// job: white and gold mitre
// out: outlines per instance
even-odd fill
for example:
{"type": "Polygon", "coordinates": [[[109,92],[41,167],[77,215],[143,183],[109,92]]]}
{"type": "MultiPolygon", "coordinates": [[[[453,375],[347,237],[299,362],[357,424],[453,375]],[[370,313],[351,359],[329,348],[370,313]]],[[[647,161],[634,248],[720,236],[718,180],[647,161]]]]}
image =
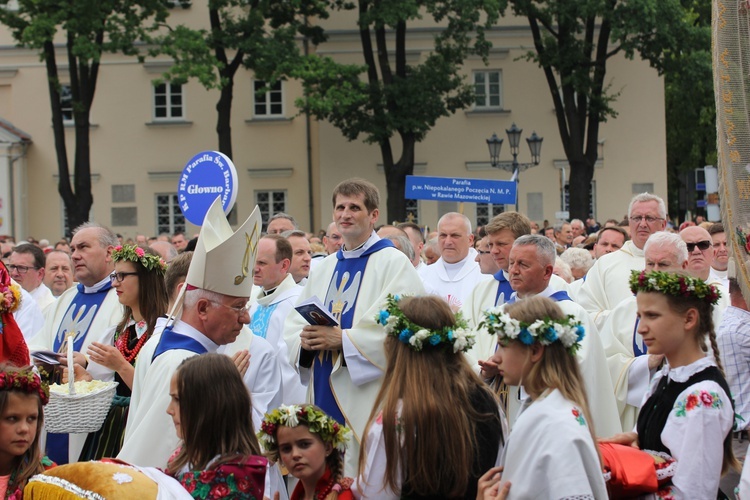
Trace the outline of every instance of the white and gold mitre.
{"type": "Polygon", "coordinates": [[[186,279],[187,289],[199,288],[234,297],[250,297],[253,284],[252,273],[257,253],[257,244],[261,235],[262,225],[261,216],[257,205],[249,217],[235,232],[228,223],[222,207],[221,199],[217,197],[205,216],[186,279]]]}

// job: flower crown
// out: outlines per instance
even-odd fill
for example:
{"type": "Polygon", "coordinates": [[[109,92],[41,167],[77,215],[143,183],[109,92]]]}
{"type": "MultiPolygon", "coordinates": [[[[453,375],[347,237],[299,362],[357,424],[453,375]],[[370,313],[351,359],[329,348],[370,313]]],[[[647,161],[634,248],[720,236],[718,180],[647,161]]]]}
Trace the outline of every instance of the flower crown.
{"type": "Polygon", "coordinates": [[[513,340],[517,340],[528,346],[538,342],[543,345],[548,345],[559,340],[571,355],[575,355],[580,347],[580,343],[585,335],[585,330],[580,321],[576,320],[572,314],[561,320],[556,320],[549,318],[539,319],[530,324],[513,319],[499,307],[495,307],[484,312],[484,320],[478,324],[478,328],[485,328],[490,334],[497,335],[499,344],[506,345],[513,340]]]}
{"type": "Polygon", "coordinates": [[[350,429],[341,425],[333,418],[313,405],[283,405],[265,414],[260,430],[257,434],[258,439],[262,442],[267,450],[272,450],[278,446],[277,437],[278,426],[283,426],[292,428],[301,424],[307,426],[310,432],[316,434],[326,443],[330,443],[341,452],[345,451],[347,442],[351,433],[350,429]]]}
{"type": "Polygon", "coordinates": [[[140,263],[143,267],[149,271],[156,269],[160,274],[165,274],[167,269],[167,264],[160,256],[148,253],[142,248],[135,245],[127,245],[123,246],[119,245],[113,250],[112,257],[115,262],[120,261],[127,261],[140,263]]]}
{"type": "Polygon", "coordinates": [[[475,334],[469,330],[466,322],[460,312],[455,313],[455,326],[446,326],[438,330],[430,330],[414,323],[405,316],[398,306],[403,296],[388,294],[385,304],[376,317],[376,322],[384,327],[387,335],[395,337],[401,342],[410,346],[416,351],[421,351],[425,345],[436,346],[444,344],[452,345],[454,353],[467,351],[475,344],[475,334]]]}
{"type": "Polygon", "coordinates": [[[11,391],[15,390],[29,394],[38,394],[43,405],[46,405],[49,400],[49,388],[47,383],[43,382],[39,376],[30,369],[23,369],[25,370],[0,372],[0,390],[5,391],[11,391]]]}
{"type": "Polygon", "coordinates": [[[630,281],[630,288],[633,293],[644,292],[656,292],[677,297],[694,297],[704,301],[712,305],[716,305],[721,296],[721,294],[716,286],[707,284],[706,282],[698,278],[680,274],[655,271],[648,272],[635,270],[631,272],[630,281]]]}

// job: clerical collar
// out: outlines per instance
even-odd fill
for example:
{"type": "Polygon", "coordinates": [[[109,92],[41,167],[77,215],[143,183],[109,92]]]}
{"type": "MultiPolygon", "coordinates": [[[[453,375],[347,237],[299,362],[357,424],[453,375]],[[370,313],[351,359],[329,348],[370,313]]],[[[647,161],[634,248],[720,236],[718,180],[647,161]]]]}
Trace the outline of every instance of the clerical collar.
{"type": "Polygon", "coordinates": [[[356,248],[352,250],[345,250],[343,244],[341,249],[344,259],[353,258],[358,258],[368,249],[375,243],[381,239],[373,229],[370,236],[366,242],[356,248]]]}
{"type": "Polygon", "coordinates": [[[84,285],[84,293],[95,293],[99,291],[105,286],[110,283],[110,278],[108,274],[105,278],[91,287],[84,285]]]}
{"type": "Polygon", "coordinates": [[[279,285],[277,285],[277,286],[267,290],[263,288],[261,289],[264,295],[264,297],[272,294],[277,290],[279,285]]]}

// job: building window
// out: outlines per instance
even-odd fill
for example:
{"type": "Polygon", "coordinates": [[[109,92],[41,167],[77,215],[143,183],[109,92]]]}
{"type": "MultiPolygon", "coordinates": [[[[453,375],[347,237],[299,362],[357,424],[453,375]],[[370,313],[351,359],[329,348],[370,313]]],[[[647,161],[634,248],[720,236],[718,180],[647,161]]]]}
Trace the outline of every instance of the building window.
{"type": "Polygon", "coordinates": [[[504,212],[505,206],[502,204],[498,204],[476,203],[476,222],[477,226],[483,226],[489,223],[492,218],[497,215],[504,212]]]}
{"type": "Polygon", "coordinates": [[[417,199],[406,199],[406,222],[411,222],[419,225],[419,204],[417,199]]]}
{"type": "Polygon", "coordinates": [[[176,232],[185,232],[186,228],[185,218],[179,206],[178,198],[178,194],[156,194],[156,212],[157,216],[156,223],[156,234],[173,234],[176,232]]]}
{"type": "Polygon", "coordinates": [[[284,115],[283,104],[283,82],[280,80],[276,82],[272,86],[268,87],[265,81],[257,80],[253,82],[254,86],[254,115],[258,117],[278,117],[284,115]]]}
{"type": "Polygon", "coordinates": [[[494,71],[477,71],[473,73],[474,79],[475,104],[475,108],[486,109],[502,109],[502,78],[501,71],[496,70],[494,71]]]}
{"type": "Polygon", "coordinates": [[[184,118],[184,111],[183,90],[182,85],[167,83],[153,86],[153,114],[155,120],[175,120],[184,118]]]}
{"type": "Polygon", "coordinates": [[[62,84],[60,87],[60,97],[61,109],[64,123],[69,124],[73,123],[74,120],[73,115],[73,109],[72,94],[71,90],[70,85],[66,84],[62,84]]]}
{"type": "Polygon", "coordinates": [[[283,212],[287,212],[287,205],[286,201],[287,193],[283,190],[270,190],[266,191],[255,191],[255,202],[261,213],[262,221],[264,230],[270,218],[277,213],[283,212]]]}

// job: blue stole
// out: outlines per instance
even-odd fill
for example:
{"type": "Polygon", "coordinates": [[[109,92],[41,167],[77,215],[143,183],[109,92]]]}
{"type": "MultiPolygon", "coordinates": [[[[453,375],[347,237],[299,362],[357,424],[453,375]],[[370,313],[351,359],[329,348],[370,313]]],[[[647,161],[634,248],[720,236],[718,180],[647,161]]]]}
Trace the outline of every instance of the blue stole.
{"type": "MultiPolygon", "coordinates": [[[[386,239],[381,239],[376,242],[359,257],[346,259],[340,249],[336,255],[338,260],[333,273],[324,302],[325,306],[339,319],[339,325],[342,330],[348,329],[352,327],[358,295],[370,255],[387,247],[394,247],[391,241],[386,239]]],[[[340,351],[320,351],[313,361],[313,401],[329,415],[336,419],[341,425],[346,425],[345,418],[333,393],[331,386],[330,378],[335,361],[342,355],[340,351]]]]}
{"type": "MultiPolygon", "coordinates": [[[[112,287],[110,282],[106,282],[98,291],[86,292],[83,284],[77,284],[77,293],[64,315],[53,341],[53,350],[59,352],[64,344],[67,333],[75,331],[75,336],[73,340],[74,350],[80,353],[91,325],[109,291],[112,287]]],[[[48,433],[46,444],[47,454],[56,464],[63,465],[69,463],[69,434],[48,433]]]]}
{"type": "Polygon", "coordinates": [[[151,361],[153,362],[159,355],[171,350],[186,350],[200,355],[209,352],[200,342],[191,337],[174,332],[171,326],[164,329],[162,333],[151,361]]]}
{"type": "Polygon", "coordinates": [[[513,290],[508,280],[506,279],[502,270],[493,275],[494,279],[498,281],[498,287],[494,303],[495,307],[496,306],[501,304],[498,304],[501,294],[504,294],[504,301],[502,302],[507,302],[510,298],[513,292],[513,290]]]}
{"type": "MultiPolygon", "coordinates": [[[[110,282],[106,282],[99,290],[92,292],[85,292],[85,287],[81,284],[77,285],[78,292],[70,304],[63,317],[53,341],[53,350],[59,352],[65,340],[66,336],[69,332],[75,331],[74,344],[74,350],[79,353],[87,336],[88,331],[107,294],[112,287],[110,282]]],[[[61,463],[53,459],[57,464],[61,463]]]]}
{"type": "Polygon", "coordinates": [[[638,357],[648,353],[647,346],[643,342],[642,337],[637,333],[637,329],[639,325],[639,318],[636,318],[636,320],[633,332],[633,350],[635,357],[638,357]]]}
{"type": "MultiPolygon", "coordinates": [[[[556,302],[566,301],[573,301],[569,296],[565,290],[561,290],[552,294],[548,298],[556,302]]],[[[510,304],[514,303],[518,300],[517,296],[512,296],[506,303],[510,304]]]]}
{"type": "Polygon", "coordinates": [[[270,321],[270,319],[279,303],[275,303],[267,306],[259,305],[251,319],[250,328],[253,334],[254,334],[265,339],[267,338],[267,331],[270,321]]]}

